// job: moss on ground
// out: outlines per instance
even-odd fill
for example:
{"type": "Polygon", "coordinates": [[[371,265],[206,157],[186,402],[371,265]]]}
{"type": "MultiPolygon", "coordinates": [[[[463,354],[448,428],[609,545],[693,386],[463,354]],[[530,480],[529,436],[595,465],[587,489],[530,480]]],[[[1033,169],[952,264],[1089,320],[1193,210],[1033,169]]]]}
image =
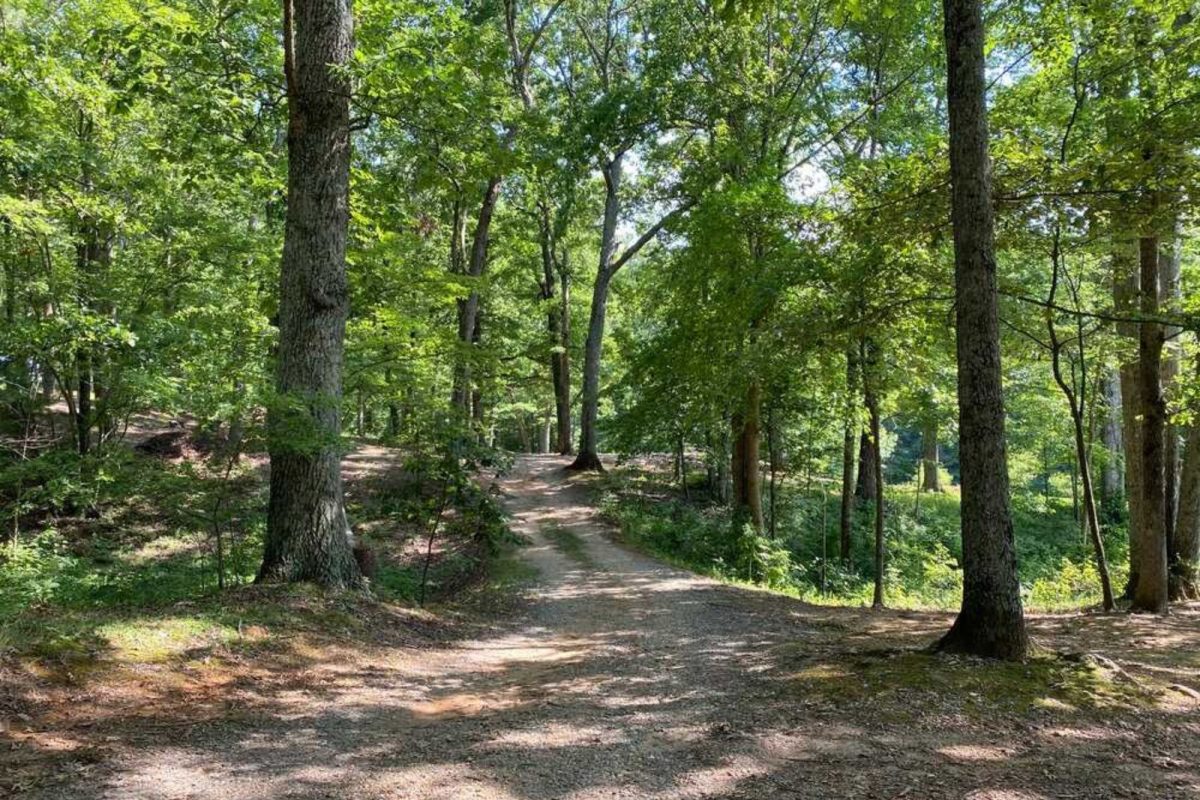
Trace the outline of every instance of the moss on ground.
{"type": "Polygon", "coordinates": [[[900,721],[931,713],[957,713],[982,718],[1005,712],[1020,715],[1037,710],[1070,714],[1153,707],[1159,695],[1158,688],[1136,681],[1105,659],[1089,656],[1078,657],[1042,654],[1023,662],[1001,662],[912,651],[897,650],[862,653],[831,653],[800,665],[792,675],[794,690],[807,699],[837,703],[871,703],[884,716],[900,721]]]}
{"type": "Polygon", "coordinates": [[[550,541],[555,548],[573,561],[583,566],[593,566],[594,562],[589,553],[583,539],[575,532],[558,525],[544,527],[542,532],[550,541]]]}

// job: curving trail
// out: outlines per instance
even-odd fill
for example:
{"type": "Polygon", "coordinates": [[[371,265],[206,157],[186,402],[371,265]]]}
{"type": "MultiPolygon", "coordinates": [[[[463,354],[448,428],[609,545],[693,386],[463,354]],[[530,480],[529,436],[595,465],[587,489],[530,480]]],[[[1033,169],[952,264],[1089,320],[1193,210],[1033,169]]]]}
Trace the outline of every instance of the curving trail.
{"type": "MultiPolygon", "coordinates": [[[[218,718],[138,741],[104,778],[46,796],[125,799],[392,798],[399,800],[590,800],[602,798],[1008,798],[1148,796],[1198,797],[1200,781],[1186,753],[1163,750],[1173,731],[1190,729],[1191,753],[1200,734],[1195,707],[1182,708],[1142,753],[1131,728],[1108,728],[1092,719],[1026,713],[974,719],[960,704],[942,708],[936,694],[902,688],[875,696],[858,690],[854,661],[881,647],[923,643],[948,622],[946,616],[818,608],[778,596],[722,586],[616,545],[589,503],[588,491],[563,471],[564,458],[524,456],[501,484],[516,529],[531,539],[523,553],[541,577],[524,592],[517,617],[480,637],[431,650],[379,648],[318,660],[306,668],[304,684],[245,688],[218,718]]],[[[1194,642],[1195,620],[1183,632],[1194,642]]]]}

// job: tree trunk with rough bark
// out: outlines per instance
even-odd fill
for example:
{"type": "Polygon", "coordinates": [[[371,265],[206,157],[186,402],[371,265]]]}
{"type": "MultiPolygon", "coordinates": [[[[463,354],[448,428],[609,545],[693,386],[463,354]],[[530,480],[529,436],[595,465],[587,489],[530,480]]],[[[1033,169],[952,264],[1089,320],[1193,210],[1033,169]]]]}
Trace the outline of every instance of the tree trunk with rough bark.
{"type": "MultiPolygon", "coordinates": [[[[1129,562],[1129,574],[1125,595],[1132,599],[1138,583],[1141,560],[1140,549],[1141,544],[1140,527],[1143,521],[1143,467],[1141,457],[1141,443],[1142,423],[1139,413],[1141,402],[1139,394],[1138,363],[1135,359],[1119,365],[1119,388],[1121,399],[1122,440],[1124,471],[1124,490],[1128,506],[1129,562]]],[[[1128,316],[1136,313],[1140,289],[1139,268],[1130,243],[1122,241],[1113,246],[1113,280],[1114,308],[1120,314],[1128,316]]],[[[1116,325],[1119,336],[1135,340],[1139,337],[1137,323],[1123,322],[1116,325]]]]}
{"type": "Polygon", "coordinates": [[[868,430],[861,431],[859,438],[859,466],[855,489],[855,498],[864,503],[871,502],[875,495],[875,471],[874,467],[875,451],[871,441],[868,422],[868,430]]]}
{"type": "Polygon", "coordinates": [[[1105,507],[1110,507],[1123,492],[1122,449],[1121,408],[1122,404],[1119,375],[1110,372],[1104,378],[1104,418],[1102,430],[1102,438],[1105,451],[1104,467],[1101,480],[1101,501],[1105,507]]]}
{"type": "Polygon", "coordinates": [[[882,609],[884,605],[884,549],[885,511],[884,488],[882,473],[881,434],[880,413],[877,392],[874,382],[875,376],[874,357],[867,357],[864,361],[865,400],[869,414],[873,456],[871,466],[873,471],[874,505],[874,588],[872,608],[882,609]]]}
{"type": "MultiPolygon", "coordinates": [[[[1073,368],[1069,383],[1062,370],[1061,357],[1063,347],[1053,316],[1048,314],[1046,321],[1050,345],[1053,377],[1067,400],[1073,425],[1075,451],[1079,477],[1082,484],[1085,529],[1093,548],[1101,584],[1103,608],[1108,612],[1114,609],[1114,598],[1093,487],[1088,447],[1085,434],[1085,419],[1088,385],[1084,330],[1081,318],[1076,317],[1076,356],[1079,365],[1078,382],[1073,368]]],[[[1060,272],[1059,232],[1056,228],[1052,255],[1053,273],[1047,305],[1052,308],[1055,304],[1060,272]]],[[[1073,495],[1077,494],[1075,476],[1073,472],[1073,495]]]]}
{"type": "MultiPolygon", "coordinates": [[[[1165,497],[1164,526],[1168,555],[1168,570],[1173,573],[1179,557],[1176,528],[1178,511],[1180,471],[1180,429],[1167,417],[1164,432],[1164,491],[1165,497]]],[[[1170,227],[1172,233],[1169,244],[1160,243],[1159,264],[1159,306],[1168,314],[1179,313],[1182,255],[1180,221],[1174,220],[1170,227]]],[[[1176,326],[1163,326],[1164,341],[1161,382],[1165,404],[1175,393],[1175,383],[1180,370],[1180,353],[1177,338],[1182,331],[1176,326]]]]}
{"type": "MultiPolygon", "coordinates": [[[[464,417],[473,416],[473,394],[471,368],[472,355],[477,345],[480,308],[481,300],[478,290],[473,289],[465,299],[461,299],[458,304],[458,338],[461,354],[456,367],[452,398],[452,405],[462,411],[464,417]]],[[[490,228],[499,200],[502,177],[497,175],[490,178],[484,192],[473,235],[470,255],[465,265],[465,274],[472,279],[479,279],[487,269],[490,240],[490,228]]],[[[463,236],[461,224],[457,216],[453,236],[456,240],[463,236]]]]}
{"type": "Polygon", "coordinates": [[[954,240],[960,453],[962,484],[963,601],[961,610],[950,631],[939,641],[939,649],[1005,659],[1022,659],[1030,649],[1021,600],[1009,497],[1002,388],[998,301],[985,96],[984,49],[985,33],[980,0],[944,0],[945,38],[947,53],[953,236],[954,240]]]}
{"type": "Polygon", "coordinates": [[[555,386],[556,427],[557,449],[560,454],[569,455],[574,453],[571,402],[570,332],[571,328],[570,303],[571,274],[564,263],[560,277],[559,348],[557,374],[555,386]]]}
{"type": "Polygon", "coordinates": [[[75,415],[78,452],[82,456],[87,456],[91,449],[92,407],[93,390],[92,383],[92,363],[90,349],[81,347],[77,352],[75,366],[78,376],[76,411],[75,415]]]}
{"type": "Polygon", "coordinates": [[[1180,479],[1180,497],[1176,536],[1178,558],[1172,565],[1170,596],[1176,600],[1189,600],[1200,599],[1200,424],[1194,424],[1188,428],[1180,479]]]}
{"type": "Polygon", "coordinates": [[[933,418],[927,418],[922,427],[922,491],[931,492],[940,492],[938,430],[937,420],[933,418]]]}
{"type": "Polygon", "coordinates": [[[615,271],[614,267],[617,227],[620,210],[620,189],[622,181],[623,154],[618,154],[602,168],[606,189],[601,241],[600,264],[594,287],[585,352],[579,453],[570,468],[577,470],[603,470],[597,448],[597,434],[600,370],[609,286],[615,271]]]}
{"type": "Polygon", "coordinates": [[[548,206],[542,204],[540,211],[540,241],[543,272],[540,297],[551,305],[547,313],[547,328],[551,349],[549,356],[556,425],[554,446],[561,455],[573,453],[571,437],[570,368],[569,354],[570,334],[569,294],[570,276],[565,263],[565,253],[560,260],[556,252],[557,237],[548,206]]]}
{"type": "Polygon", "coordinates": [[[847,398],[843,436],[841,497],[839,525],[839,554],[843,564],[848,564],[851,558],[853,515],[855,458],[855,432],[858,427],[856,404],[858,377],[857,357],[852,348],[847,353],[847,398]]]}
{"type": "Polygon", "coordinates": [[[345,512],[341,472],[340,419],[343,343],[348,301],[345,258],[348,217],[350,142],[349,119],[349,81],[341,69],[352,57],[352,15],[349,0],[288,0],[284,12],[285,65],[289,116],[288,139],[288,196],[280,286],[277,388],[281,403],[271,413],[271,471],[267,539],[258,581],[310,581],[336,588],[359,586],[363,579],[355,559],[345,512]]]}
{"type": "Polygon", "coordinates": [[[769,534],[772,539],[776,538],[778,529],[777,522],[777,505],[779,485],[779,476],[782,466],[781,441],[781,432],[774,404],[768,408],[768,429],[767,433],[768,455],[769,489],[769,534]]]}
{"type": "Polygon", "coordinates": [[[733,450],[731,460],[731,473],[733,485],[733,519],[749,521],[759,533],[763,528],[763,516],[760,465],[760,424],[761,388],[755,380],[747,390],[744,408],[732,415],[731,430],[733,441],[733,450]]]}
{"type": "MultiPolygon", "coordinates": [[[[1167,542],[1165,525],[1164,442],[1166,423],[1166,413],[1161,384],[1162,369],[1163,329],[1161,323],[1145,321],[1139,323],[1138,370],[1138,392],[1141,421],[1140,456],[1142,475],[1141,521],[1138,527],[1139,557],[1138,579],[1132,598],[1132,610],[1153,613],[1166,613],[1168,598],[1167,542]]],[[[1140,311],[1144,317],[1152,317],[1158,314],[1158,239],[1154,235],[1140,238],[1140,311]]]]}

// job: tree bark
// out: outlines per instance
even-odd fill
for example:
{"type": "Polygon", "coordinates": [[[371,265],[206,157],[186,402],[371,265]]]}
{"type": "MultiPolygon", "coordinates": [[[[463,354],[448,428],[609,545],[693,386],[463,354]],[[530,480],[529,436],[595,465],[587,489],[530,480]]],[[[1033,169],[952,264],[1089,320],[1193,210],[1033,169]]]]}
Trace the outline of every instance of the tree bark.
{"type": "Polygon", "coordinates": [[[1200,424],[1193,424],[1188,428],[1180,479],[1180,497],[1176,536],[1178,559],[1173,563],[1170,585],[1170,597],[1176,600],[1189,600],[1200,599],[1200,424]]]}
{"type": "Polygon", "coordinates": [[[772,539],[777,538],[777,497],[779,486],[778,478],[781,467],[781,432],[777,417],[774,402],[768,407],[768,430],[767,434],[768,452],[769,487],[769,534],[772,539]]]}
{"type": "MultiPolygon", "coordinates": [[[[461,299],[458,304],[458,339],[462,354],[456,366],[451,405],[462,410],[464,417],[472,415],[472,397],[471,356],[478,341],[477,331],[481,299],[478,290],[473,289],[465,299],[461,299]]],[[[502,177],[497,175],[490,178],[483,195],[473,235],[470,255],[465,265],[465,274],[474,280],[480,278],[486,270],[490,240],[490,228],[499,199],[502,177]]],[[[456,216],[454,235],[457,240],[461,236],[460,218],[456,216]]]]}
{"type": "Polygon", "coordinates": [[[552,304],[547,313],[547,329],[551,346],[549,360],[555,403],[555,446],[560,455],[572,454],[571,427],[569,339],[570,333],[569,296],[570,276],[565,264],[565,254],[561,261],[556,253],[557,236],[548,208],[544,203],[540,211],[540,240],[543,272],[541,294],[542,300],[552,304]]]}
{"type": "Polygon", "coordinates": [[[763,516],[760,467],[760,431],[761,389],[757,381],[753,381],[747,390],[744,409],[732,415],[731,428],[734,443],[731,461],[731,472],[733,484],[733,507],[734,519],[749,521],[757,533],[763,530],[763,516]]]}
{"type": "Polygon", "coordinates": [[[873,455],[871,465],[873,472],[874,503],[875,507],[874,520],[874,590],[872,607],[881,610],[884,606],[884,537],[885,513],[884,488],[882,473],[881,432],[880,416],[877,390],[875,385],[876,373],[873,356],[864,359],[864,380],[866,388],[865,399],[869,415],[873,455]]]}
{"type": "Polygon", "coordinates": [[[853,515],[854,475],[855,465],[855,432],[858,426],[856,410],[857,385],[858,381],[857,357],[852,348],[847,350],[847,398],[843,438],[841,499],[839,529],[839,554],[843,564],[848,564],[851,558],[853,515]]]}
{"type": "MultiPolygon", "coordinates": [[[[1077,354],[1080,366],[1077,386],[1074,369],[1069,383],[1065,377],[1061,365],[1062,346],[1052,314],[1048,313],[1046,320],[1050,344],[1053,376],[1068,402],[1073,428],[1077,466],[1082,489],[1086,531],[1093,548],[1101,584],[1104,611],[1114,610],[1114,599],[1092,482],[1091,470],[1085,433],[1085,405],[1088,387],[1082,318],[1076,316],[1076,332],[1077,354]]],[[[1048,306],[1054,307],[1059,279],[1059,233],[1056,228],[1053,249],[1053,271],[1048,306]]],[[[1073,473],[1073,496],[1077,493],[1073,473]]]]}
{"type": "MultiPolygon", "coordinates": [[[[389,400],[387,407],[388,411],[387,436],[390,439],[394,439],[399,436],[401,420],[399,407],[394,400],[389,400]]],[[[389,392],[392,392],[393,372],[389,369],[385,371],[385,382],[389,392]]]]}
{"type": "Polygon", "coordinates": [[[925,420],[922,427],[922,491],[931,492],[940,492],[938,426],[936,418],[929,417],[925,420]]]}
{"type": "MultiPolygon", "coordinates": [[[[1140,447],[1140,461],[1142,469],[1141,523],[1138,530],[1139,556],[1138,580],[1132,598],[1132,610],[1153,613],[1165,613],[1167,609],[1168,591],[1167,545],[1165,524],[1166,504],[1164,477],[1164,444],[1166,416],[1161,384],[1161,361],[1164,337],[1162,324],[1155,322],[1144,321],[1139,323],[1138,368],[1138,393],[1142,424],[1140,447]]],[[[1158,239],[1154,236],[1143,236],[1139,241],[1140,263],[1140,310],[1145,318],[1158,314],[1158,239]]]]}
{"type": "MultiPolygon", "coordinates": [[[[1172,574],[1179,557],[1176,531],[1179,499],[1180,462],[1179,430],[1167,416],[1164,430],[1164,527],[1168,556],[1168,570],[1172,574]]],[[[1179,310],[1182,251],[1179,221],[1172,222],[1170,244],[1160,246],[1159,259],[1159,305],[1169,314],[1179,310]]],[[[1163,388],[1164,404],[1171,397],[1180,369],[1180,354],[1176,339],[1181,331],[1177,326],[1165,326],[1161,384],[1163,388]]]]}
{"type": "Polygon", "coordinates": [[[597,433],[600,371],[609,285],[615,272],[614,263],[617,227],[620,210],[620,190],[622,178],[623,153],[619,153],[602,169],[606,189],[601,241],[600,263],[594,286],[585,352],[579,453],[571,468],[577,470],[603,470],[597,448],[597,433]]]}
{"type": "MultiPolygon", "coordinates": [[[[1141,540],[1140,527],[1143,523],[1143,467],[1141,457],[1142,420],[1138,417],[1141,404],[1139,389],[1138,364],[1136,359],[1119,365],[1119,388],[1121,399],[1122,440],[1124,469],[1124,489],[1128,506],[1129,564],[1129,575],[1125,596],[1132,599],[1139,581],[1141,540]]],[[[1132,253],[1137,249],[1123,239],[1115,244],[1113,255],[1113,282],[1114,308],[1120,314],[1131,315],[1137,312],[1137,299],[1140,293],[1139,265],[1132,253]]],[[[1116,325],[1119,336],[1135,340],[1139,337],[1137,323],[1126,322],[1116,325]]]]}
{"type": "Polygon", "coordinates": [[[859,467],[856,480],[855,497],[865,503],[873,500],[875,493],[875,470],[874,466],[875,450],[871,441],[868,422],[868,429],[861,432],[859,439],[859,467]]]}
{"type": "Polygon", "coordinates": [[[561,349],[558,359],[558,373],[555,387],[557,451],[562,455],[569,455],[574,453],[572,429],[570,348],[571,325],[570,300],[571,273],[563,262],[560,277],[560,338],[559,342],[561,349]]]}
{"type": "Polygon", "coordinates": [[[76,352],[76,369],[78,376],[76,411],[76,431],[78,451],[81,456],[87,456],[91,449],[92,409],[93,388],[92,383],[92,362],[90,349],[83,347],[76,352]]]}
{"type": "Polygon", "coordinates": [[[1101,483],[1101,498],[1105,507],[1110,507],[1114,500],[1122,494],[1123,474],[1121,467],[1122,449],[1121,410],[1121,390],[1119,376],[1114,373],[1108,373],[1104,380],[1104,393],[1105,403],[1102,436],[1105,453],[1104,466],[1101,483]]]}
{"type": "Polygon", "coordinates": [[[288,139],[288,196],[280,285],[277,389],[282,402],[271,411],[271,471],[267,539],[258,581],[313,581],[337,589],[360,585],[363,579],[355,559],[345,510],[341,475],[340,420],[344,335],[348,301],[345,259],[348,217],[350,143],[349,120],[349,82],[341,68],[352,57],[352,14],[349,0],[288,0],[284,12],[285,65],[289,116],[288,139]]]}
{"type": "Polygon", "coordinates": [[[939,641],[939,649],[1005,659],[1022,659],[1030,649],[1022,609],[1009,496],[1002,387],[998,301],[985,96],[984,49],[985,34],[980,0],[944,0],[945,38],[947,52],[949,129],[955,274],[959,418],[962,489],[963,598],[961,610],[950,631],[939,641]]]}

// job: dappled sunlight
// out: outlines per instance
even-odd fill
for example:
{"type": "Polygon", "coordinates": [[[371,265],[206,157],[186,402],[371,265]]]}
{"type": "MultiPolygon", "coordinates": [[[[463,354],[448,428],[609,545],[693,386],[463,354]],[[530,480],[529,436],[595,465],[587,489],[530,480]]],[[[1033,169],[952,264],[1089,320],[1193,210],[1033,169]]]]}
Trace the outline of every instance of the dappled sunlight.
{"type": "Polygon", "coordinates": [[[982,745],[948,745],[937,749],[938,754],[954,761],[965,762],[1001,762],[1011,757],[1016,751],[1011,748],[982,745]]]}
{"type": "Polygon", "coordinates": [[[518,750],[575,747],[595,745],[612,746],[626,743],[628,739],[626,735],[618,730],[596,726],[579,726],[560,723],[552,723],[533,730],[515,730],[502,733],[479,747],[486,750],[514,749],[518,750]]]}
{"type": "Polygon", "coordinates": [[[485,695],[466,693],[450,695],[425,702],[408,704],[403,706],[418,718],[440,718],[450,716],[462,716],[475,715],[485,712],[503,711],[512,708],[521,702],[514,692],[485,695]]]}
{"type": "Polygon", "coordinates": [[[1132,732],[1096,726],[1086,727],[1054,726],[1038,730],[1038,738],[1050,741],[1059,740],[1085,742],[1114,741],[1131,741],[1136,737],[1132,732]]]}
{"type": "MultiPolygon", "coordinates": [[[[253,641],[255,661],[239,661],[236,648],[209,666],[202,654],[173,671],[164,663],[147,664],[92,700],[85,727],[68,714],[58,720],[58,734],[24,732],[18,744],[27,754],[53,750],[106,764],[103,777],[81,785],[79,800],[120,800],[384,797],[408,800],[597,800],[621,796],[658,799],[799,797],[1038,798],[1031,790],[1062,764],[1103,757],[1120,764],[1111,780],[1122,786],[1190,780],[1167,738],[1142,740],[1110,721],[1155,702],[1113,669],[1186,682],[1190,654],[1160,652],[1160,642],[1190,643],[1197,634],[1194,614],[1174,616],[1161,632],[1143,621],[1066,615],[1034,619],[1034,628],[1057,641],[1085,642],[1099,653],[1115,629],[1135,628],[1148,645],[1126,662],[1040,660],[1026,665],[990,665],[918,652],[949,622],[949,615],[822,608],[772,594],[732,588],[664,565],[614,544],[587,505],[585,491],[560,473],[561,458],[522,459],[504,483],[519,531],[531,540],[520,554],[540,577],[520,590],[524,604],[514,620],[493,622],[460,641],[414,646],[365,646],[295,637],[270,661],[271,638],[253,641]],[[574,539],[555,545],[547,531],[565,524],[574,539]],[[1153,743],[1153,757],[1127,757],[1143,740],[1153,743]]],[[[1195,706],[1175,710],[1175,732],[1200,731],[1195,706]]],[[[176,622],[166,616],[160,623],[169,641],[176,622]]]]}

